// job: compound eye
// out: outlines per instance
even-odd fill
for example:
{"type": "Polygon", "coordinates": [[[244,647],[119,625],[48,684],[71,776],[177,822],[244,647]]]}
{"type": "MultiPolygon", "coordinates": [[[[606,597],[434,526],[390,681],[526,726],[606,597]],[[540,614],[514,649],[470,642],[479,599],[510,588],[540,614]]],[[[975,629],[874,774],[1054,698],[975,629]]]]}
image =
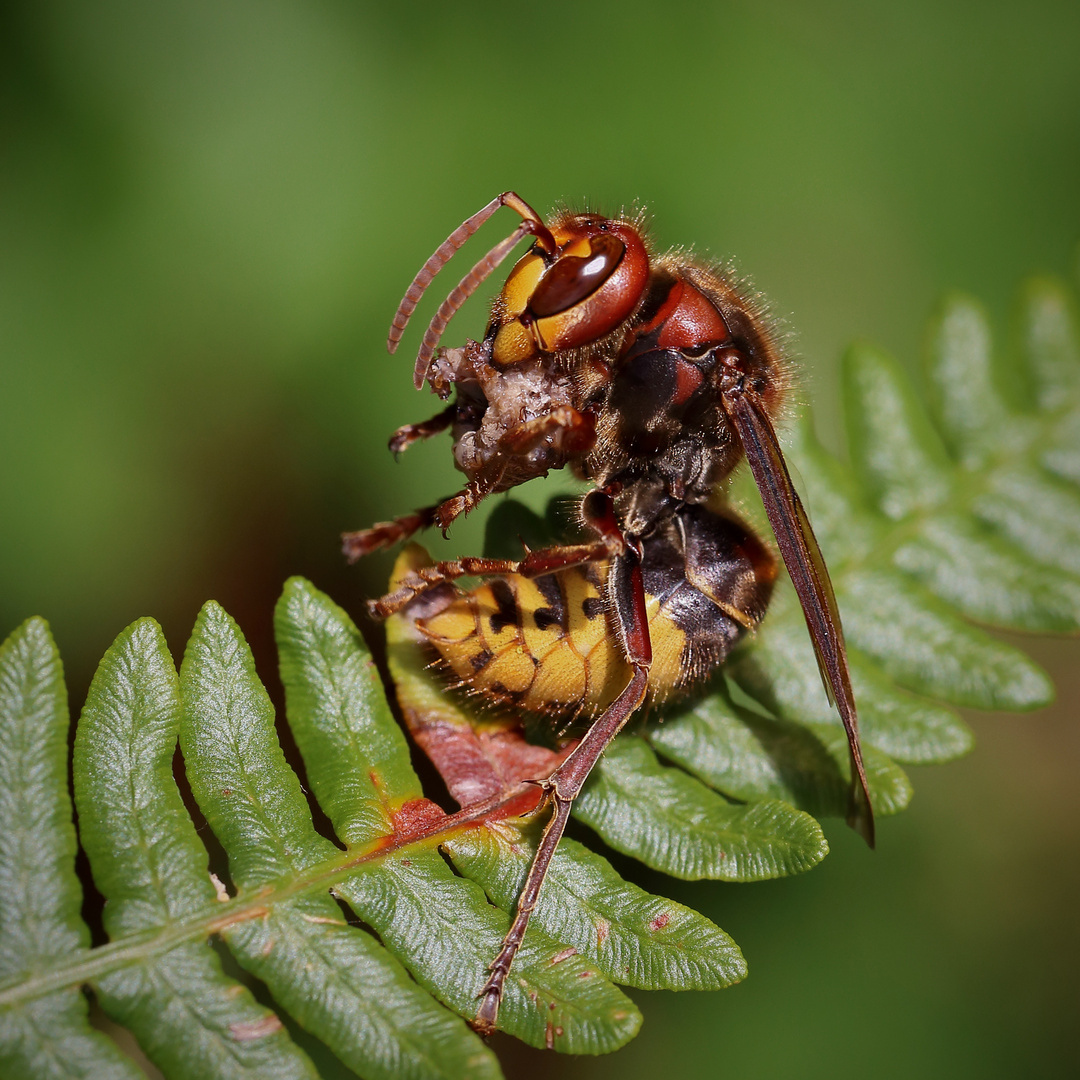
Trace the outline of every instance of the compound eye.
{"type": "Polygon", "coordinates": [[[596,291],[614,273],[626,251],[626,246],[616,237],[607,232],[589,239],[591,254],[587,256],[563,256],[556,261],[539,282],[529,301],[529,309],[536,318],[547,318],[566,311],[580,303],[596,291]]]}

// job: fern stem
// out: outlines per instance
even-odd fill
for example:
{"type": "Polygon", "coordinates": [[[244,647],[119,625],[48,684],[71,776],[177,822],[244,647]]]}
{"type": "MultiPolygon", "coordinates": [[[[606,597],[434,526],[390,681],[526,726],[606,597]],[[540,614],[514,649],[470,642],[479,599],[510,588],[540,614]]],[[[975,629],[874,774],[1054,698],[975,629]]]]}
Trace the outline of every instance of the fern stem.
{"type": "Polygon", "coordinates": [[[435,841],[439,844],[472,823],[520,814],[522,796],[536,791],[531,785],[523,784],[509,791],[410,831],[376,838],[364,846],[342,853],[339,857],[314,865],[277,887],[269,886],[250,896],[236,896],[211,913],[172,924],[159,930],[132,935],[76,955],[82,958],[52,969],[0,983],[0,1009],[20,1005],[55,992],[93,982],[115,970],[167,952],[188,941],[203,939],[248,920],[263,917],[272,906],[320,889],[326,889],[351,875],[358,867],[373,864],[396,852],[435,841]]]}

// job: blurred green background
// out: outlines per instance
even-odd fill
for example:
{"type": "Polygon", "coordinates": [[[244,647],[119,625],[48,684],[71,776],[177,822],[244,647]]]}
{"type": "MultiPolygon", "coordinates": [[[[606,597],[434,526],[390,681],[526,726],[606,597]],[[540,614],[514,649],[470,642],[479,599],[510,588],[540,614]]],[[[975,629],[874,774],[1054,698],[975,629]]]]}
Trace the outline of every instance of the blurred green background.
{"type": "MultiPolygon", "coordinates": [[[[179,651],[202,600],[218,598],[249,632],[264,674],[272,678],[271,607],[285,575],[302,572],[354,610],[386,578],[387,558],[348,570],[339,559],[337,534],[428,502],[456,486],[445,439],[414,449],[395,466],[384,445],[394,427],[436,411],[411,389],[409,353],[390,359],[382,346],[391,314],[412,273],[452,227],[498,192],[513,187],[540,209],[566,198],[611,211],[640,199],[654,213],[656,241],[738,258],[797,331],[805,388],[826,439],[837,448],[836,359],[849,339],[867,336],[914,365],[935,297],[956,286],[984,299],[1005,342],[1012,293],[1030,271],[1070,274],[1080,227],[1080,6],[1073,2],[745,3],[363,3],[344,0],[30,1],[0,8],[0,628],[37,612],[50,618],[66,661],[75,707],[112,636],[138,615],[156,615],[179,651]]],[[[833,857],[806,878],[747,887],[638,879],[706,911],[737,938],[750,960],[749,982],[719,995],[644,995],[645,1032],[612,1059],[571,1061],[500,1044],[510,1075],[743,1077],[1047,1077],[1077,1074],[1079,740],[1072,712],[1080,686],[1075,642],[1026,642],[1059,679],[1060,704],[1031,718],[973,717],[981,745],[967,762],[917,773],[913,809],[881,827],[879,852],[871,857],[836,824],[833,857]]],[[[477,549],[483,521],[470,519],[443,550],[477,549]]],[[[448,340],[481,330],[484,305],[473,305],[448,340]]],[[[492,239],[510,229],[509,215],[487,228],[492,239]]]]}

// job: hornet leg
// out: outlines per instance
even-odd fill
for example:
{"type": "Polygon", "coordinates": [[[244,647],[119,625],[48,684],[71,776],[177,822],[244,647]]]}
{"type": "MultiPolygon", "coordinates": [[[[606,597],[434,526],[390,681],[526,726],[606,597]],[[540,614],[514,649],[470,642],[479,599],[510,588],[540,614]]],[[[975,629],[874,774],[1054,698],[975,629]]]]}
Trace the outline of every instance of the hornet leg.
{"type": "Polygon", "coordinates": [[[522,941],[531,915],[537,903],[543,882],[569,818],[574,800],[602,753],[645,699],[652,653],[641,567],[640,548],[629,545],[626,552],[613,560],[609,586],[627,657],[633,672],[630,681],[619,696],[593,724],[576,748],[542,785],[554,807],[553,814],[545,830],[519,898],[515,916],[498,955],[489,967],[490,976],[480,994],[481,1002],[472,1025],[480,1034],[489,1035],[494,1031],[505,980],[522,941]]]}

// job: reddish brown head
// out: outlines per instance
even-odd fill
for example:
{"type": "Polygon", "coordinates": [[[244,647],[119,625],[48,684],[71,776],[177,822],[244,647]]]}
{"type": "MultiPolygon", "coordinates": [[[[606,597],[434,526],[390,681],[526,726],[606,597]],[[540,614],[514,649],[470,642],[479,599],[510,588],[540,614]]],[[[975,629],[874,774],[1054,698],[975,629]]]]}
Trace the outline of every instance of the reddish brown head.
{"type": "Polygon", "coordinates": [[[455,253],[501,205],[509,207],[522,216],[521,224],[477,263],[440,306],[426,332],[414,369],[415,386],[422,387],[447,322],[527,234],[536,238],[533,246],[515,266],[498,299],[492,321],[500,333],[495,345],[494,362],[499,365],[512,364],[544,352],[556,352],[591,344],[613,332],[632,315],[643,295],[649,275],[649,258],[638,229],[632,223],[591,214],[566,214],[550,230],[537,213],[514,192],[505,192],[460,225],[424,264],[404,296],[395,315],[388,338],[388,349],[393,354],[413,313],[430,282],[455,253]]]}
{"type": "Polygon", "coordinates": [[[649,277],[649,258],[640,234],[632,224],[591,214],[565,216],[550,227],[557,249],[553,256],[537,244],[519,260],[507,279],[495,309],[494,321],[498,327],[493,348],[493,363],[501,365],[516,363],[542,352],[554,352],[586,346],[607,336],[630,318],[640,302],[649,277]]]}

